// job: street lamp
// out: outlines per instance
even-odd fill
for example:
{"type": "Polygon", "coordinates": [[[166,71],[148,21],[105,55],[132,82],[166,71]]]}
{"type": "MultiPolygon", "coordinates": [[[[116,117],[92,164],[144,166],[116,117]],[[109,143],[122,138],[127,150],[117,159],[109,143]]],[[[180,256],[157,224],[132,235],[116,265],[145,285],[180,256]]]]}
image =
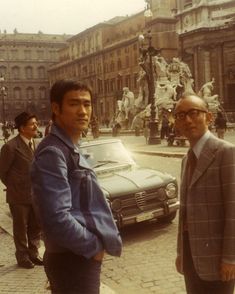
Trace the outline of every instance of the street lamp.
{"type": "MultiPolygon", "coordinates": [[[[1,85],[0,90],[0,92],[2,100],[2,116],[3,124],[5,124],[5,98],[7,94],[6,92],[6,88],[5,87],[1,85]]],[[[4,82],[4,77],[1,76],[0,79],[1,84],[2,84],[3,80],[4,82]]]]}
{"type": "Polygon", "coordinates": [[[145,0],[146,4],[146,8],[144,14],[145,17],[148,18],[152,17],[153,15],[153,14],[151,10],[150,4],[150,0],[145,0]]]}
{"type": "Polygon", "coordinates": [[[145,71],[147,84],[148,86],[148,104],[151,104],[150,119],[149,125],[150,133],[148,140],[148,144],[151,145],[156,144],[160,144],[161,140],[159,134],[158,125],[158,121],[156,118],[156,110],[154,92],[155,94],[155,83],[154,79],[153,62],[152,58],[158,54],[160,53],[160,49],[155,49],[152,45],[152,38],[151,31],[148,31],[146,38],[148,42],[147,43],[147,48],[145,48],[144,43],[145,38],[144,34],[139,36],[140,48],[140,60],[139,64],[143,69],[145,71]]]}

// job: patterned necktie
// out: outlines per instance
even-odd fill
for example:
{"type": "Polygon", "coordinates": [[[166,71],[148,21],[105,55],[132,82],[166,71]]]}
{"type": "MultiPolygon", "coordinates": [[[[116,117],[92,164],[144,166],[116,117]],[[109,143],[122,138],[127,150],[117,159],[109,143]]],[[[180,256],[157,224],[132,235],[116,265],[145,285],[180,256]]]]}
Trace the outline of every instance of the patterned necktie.
{"type": "Polygon", "coordinates": [[[34,152],[33,144],[32,141],[28,141],[30,142],[28,144],[31,151],[34,152]]]}
{"type": "Polygon", "coordinates": [[[188,179],[188,184],[190,184],[194,171],[196,167],[197,162],[197,158],[193,150],[191,149],[189,149],[187,157],[187,163],[188,179]]]}
{"type": "MultiPolygon", "coordinates": [[[[189,149],[187,156],[187,164],[186,168],[187,174],[187,191],[191,182],[194,171],[196,167],[197,162],[197,158],[193,150],[191,149],[189,149]]],[[[183,210],[183,230],[186,231],[188,230],[187,217],[187,208],[186,210],[187,204],[187,200],[188,194],[185,199],[185,206],[183,210]]]]}

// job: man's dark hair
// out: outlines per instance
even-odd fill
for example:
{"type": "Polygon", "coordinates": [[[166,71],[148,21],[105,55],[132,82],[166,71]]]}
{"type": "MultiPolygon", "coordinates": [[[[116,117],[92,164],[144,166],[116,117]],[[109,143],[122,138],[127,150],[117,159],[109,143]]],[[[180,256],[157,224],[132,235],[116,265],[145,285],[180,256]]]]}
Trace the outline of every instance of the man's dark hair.
{"type": "Polygon", "coordinates": [[[23,112],[19,114],[15,117],[15,128],[19,130],[17,131],[20,131],[20,127],[22,126],[26,126],[27,123],[30,119],[35,118],[37,121],[37,118],[35,114],[30,113],[26,112],[23,112]]]}
{"type": "Polygon", "coordinates": [[[64,96],[67,92],[74,90],[85,91],[89,92],[89,93],[92,99],[92,91],[90,87],[84,83],[74,80],[66,79],[62,79],[64,80],[59,80],[54,83],[50,91],[50,99],[51,103],[53,102],[57,103],[60,107],[61,108],[64,96]]]}

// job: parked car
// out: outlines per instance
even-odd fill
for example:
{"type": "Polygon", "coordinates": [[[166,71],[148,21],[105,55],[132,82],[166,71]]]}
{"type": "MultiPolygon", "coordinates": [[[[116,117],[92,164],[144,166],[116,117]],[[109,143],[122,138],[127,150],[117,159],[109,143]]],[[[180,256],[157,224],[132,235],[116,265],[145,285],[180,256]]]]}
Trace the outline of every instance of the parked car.
{"type": "Polygon", "coordinates": [[[90,165],[96,172],[98,180],[109,203],[114,217],[119,228],[128,225],[140,222],[154,220],[162,220],[169,222],[173,220],[179,207],[178,194],[178,188],[176,178],[168,174],[153,169],[140,167],[133,159],[130,154],[119,139],[104,140],[85,142],[81,143],[81,153],[87,160],[90,165]]]}

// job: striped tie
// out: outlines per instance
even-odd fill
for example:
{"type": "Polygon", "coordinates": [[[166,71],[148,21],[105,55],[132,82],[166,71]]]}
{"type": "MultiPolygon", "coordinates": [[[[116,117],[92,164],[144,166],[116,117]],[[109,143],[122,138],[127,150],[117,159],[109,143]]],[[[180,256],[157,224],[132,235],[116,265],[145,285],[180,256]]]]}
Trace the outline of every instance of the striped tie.
{"type": "Polygon", "coordinates": [[[29,141],[29,144],[28,142],[30,150],[33,152],[34,152],[33,144],[32,141],[29,141]]]}
{"type": "Polygon", "coordinates": [[[188,179],[188,184],[190,184],[194,171],[196,167],[197,162],[197,158],[193,150],[191,149],[189,149],[187,157],[187,163],[188,179]]]}

